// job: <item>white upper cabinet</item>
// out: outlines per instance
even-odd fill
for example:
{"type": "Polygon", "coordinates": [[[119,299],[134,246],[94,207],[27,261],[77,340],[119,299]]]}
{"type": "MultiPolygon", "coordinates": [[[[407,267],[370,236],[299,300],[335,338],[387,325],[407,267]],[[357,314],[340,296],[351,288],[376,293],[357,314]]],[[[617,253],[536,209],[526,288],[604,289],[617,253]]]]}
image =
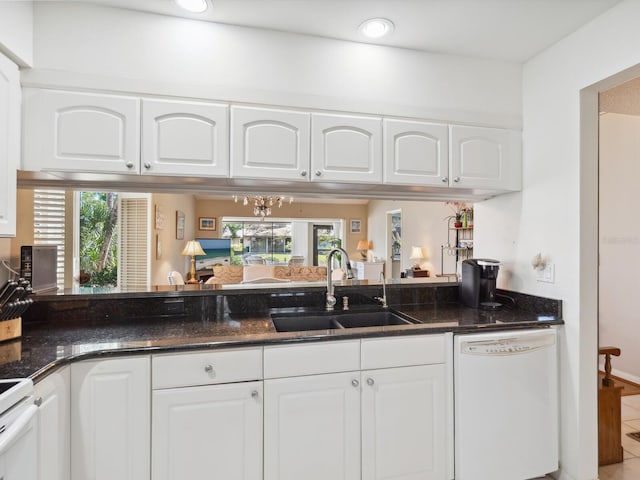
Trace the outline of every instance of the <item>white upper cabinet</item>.
{"type": "Polygon", "coordinates": [[[142,99],[142,107],[141,174],[164,175],[227,177],[229,173],[228,148],[228,105],[189,102],[142,99]]]}
{"type": "Polygon", "coordinates": [[[495,189],[504,190],[521,190],[521,132],[495,128],[460,126],[450,126],[450,186],[457,188],[495,189]]]}
{"type": "Polygon", "coordinates": [[[16,233],[16,175],[20,157],[20,103],[21,99],[19,71],[17,66],[0,53],[0,237],[13,237],[16,233]]]}
{"type": "Polygon", "coordinates": [[[448,160],[449,156],[448,147],[448,126],[444,124],[435,124],[400,120],[384,119],[384,183],[390,184],[448,186],[448,160]]]}
{"type": "Polygon", "coordinates": [[[382,179],[382,120],[378,117],[373,117],[327,114],[312,114],[311,128],[312,132],[311,167],[313,181],[329,181],[359,183],[380,183],[382,179]]]}
{"type": "Polygon", "coordinates": [[[24,99],[25,125],[23,168],[27,170],[126,173],[139,173],[140,144],[139,125],[139,99],[114,95],[90,94],[62,91],[26,89],[24,99]]]}
{"type": "Polygon", "coordinates": [[[310,143],[309,130],[310,114],[302,112],[274,109],[231,106],[231,177],[238,178],[272,179],[301,181],[307,181],[309,172],[309,149],[310,143]]]}

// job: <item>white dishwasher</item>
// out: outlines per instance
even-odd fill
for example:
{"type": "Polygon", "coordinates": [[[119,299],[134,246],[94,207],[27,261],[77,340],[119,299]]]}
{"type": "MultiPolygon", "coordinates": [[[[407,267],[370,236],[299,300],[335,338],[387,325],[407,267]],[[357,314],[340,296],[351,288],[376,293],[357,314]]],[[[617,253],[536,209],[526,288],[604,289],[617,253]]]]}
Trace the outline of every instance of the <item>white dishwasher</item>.
{"type": "Polygon", "coordinates": [[[455,480],[523,480],[539,477],[558,469],[558,382],[557,333],[554,328],[461,335],[455,337],[454,357],[455,435],[455,480]]]}

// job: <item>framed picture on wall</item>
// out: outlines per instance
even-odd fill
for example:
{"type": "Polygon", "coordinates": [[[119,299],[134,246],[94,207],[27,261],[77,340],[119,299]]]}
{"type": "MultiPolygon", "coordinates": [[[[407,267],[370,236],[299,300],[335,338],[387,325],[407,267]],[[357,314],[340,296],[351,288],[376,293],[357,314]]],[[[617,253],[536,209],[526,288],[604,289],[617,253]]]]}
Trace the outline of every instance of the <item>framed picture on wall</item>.
{"type": "Polygon", "coordinates": [[[158,230],[162,230],[164,227],[164,214],[161,209],[160,205],[156,205],[155,208],[155,229],[158,230]]]}
{"type": "Polygon", "coordinates": [[[350,219],[349,223],[350,227],[349,228],[349,232],[353,234],[357,234],[361,233],[361,220],[359,219],[350,219]]]}
{"type": "Polygon", "coordinates": [[[211,217],[200,217],[199,220],[199,230],[203,230],[214,231],[216,230],[216,219],[211,217]]]}
{"type": "Polygon", "coordinates": [[[185,218],[185,216],[184,212],[178,211],[176,211],[176,239],[179,240],[183,240],[184,238],[185,218]]]}

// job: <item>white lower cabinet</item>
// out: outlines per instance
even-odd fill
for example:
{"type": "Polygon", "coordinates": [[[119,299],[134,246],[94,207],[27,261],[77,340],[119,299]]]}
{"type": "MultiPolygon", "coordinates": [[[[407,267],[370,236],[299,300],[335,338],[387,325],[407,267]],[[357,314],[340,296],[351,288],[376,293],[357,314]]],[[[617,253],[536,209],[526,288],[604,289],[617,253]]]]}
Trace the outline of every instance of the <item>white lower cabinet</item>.
{"type": "Polygon", "coordinates": [[[38,468],[40,480],[69,480],[70,470],[70,374],[68,366],[61,370],[51,374],[35,385],[34,396],[39,407],[38,412],[38,468]]]}
{"type": "Polygon", "coordinates": [[[263,476],[263,408],[262,347],[241,348],[201,351],[190,353],[162,354],[153,356],[152,431],[151,480],[201,480],[217,478],[227,480],[261,480],[263,476]]]}
{"type": "Polygon", "coordinates": [[[71,366],[71,480],[147,480],[150,475],[150,360],[148,356],[138,356],[76,363],[71,366]]]}
{"type": "Polygon", "coordinates": [[[432,480],[446,478],[446,419],[445,366],[440,364],[362,371],[362,480],[405,480],[409,479],[432,480]]]}
{"type": "Polygon", "coordinates": [[[262,381],[160,390],[153,391],[152,440],[152,480],[193,480],[217,478],[228,480],[262,480],[262,381]]]}
{"type": "Polygon", "coordinates": [[[264,480],[323,480],[332,479],[355,480],[361,478],[360,451],[360,405],[359,372],[340,373],[265,380],[265,431],[264,480]]]}
{"type": "Polygon", "coordinates": [[[331,342],[289,346],[265,347],[265,381],[264,480],[318,479],[407,480],[448,480],[452,478],[451,451],[453,425],[451,408],[450,381],[447,377],[450,366],[450,335],[430,335],[386,338],[382,337],[359,341],[331,342]],[[362,359],[354,370],[352,348],[360,350],[362,359]],[[354,371],[316,374],[323,368],[335,371],[341,366],[354,371]],[[287,376],[292,364],[296,366],[294,376],[287,376]]]}

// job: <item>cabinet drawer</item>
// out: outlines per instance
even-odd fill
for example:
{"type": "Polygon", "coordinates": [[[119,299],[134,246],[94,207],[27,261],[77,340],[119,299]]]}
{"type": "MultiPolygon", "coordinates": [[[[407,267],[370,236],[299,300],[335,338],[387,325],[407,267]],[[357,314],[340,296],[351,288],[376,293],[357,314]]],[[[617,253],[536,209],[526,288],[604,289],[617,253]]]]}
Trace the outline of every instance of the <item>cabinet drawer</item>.
{"type": "Polygon", "coordinates": [[[156,389],[213,384],[262,379],[262,348],[234,349],[178,354],[154,355],[152,361],[152,387],[156,389]]]}
{"type": "Polygon", "coordinates": [[[350,341],[303,343],[305,344],[270,346],[264,348],[264,372],[265,378],[273,378],[351,371],[360,369],[360,340],[351,340],[350,341]]]}
{"type": "Polygon", "coordinates": [[[362,370],[416,365],[445,363],[445,339],[444,335],[421,336],[410,336],[390,338],[375,338],[362,340],[361,350],[362,370]]]}

